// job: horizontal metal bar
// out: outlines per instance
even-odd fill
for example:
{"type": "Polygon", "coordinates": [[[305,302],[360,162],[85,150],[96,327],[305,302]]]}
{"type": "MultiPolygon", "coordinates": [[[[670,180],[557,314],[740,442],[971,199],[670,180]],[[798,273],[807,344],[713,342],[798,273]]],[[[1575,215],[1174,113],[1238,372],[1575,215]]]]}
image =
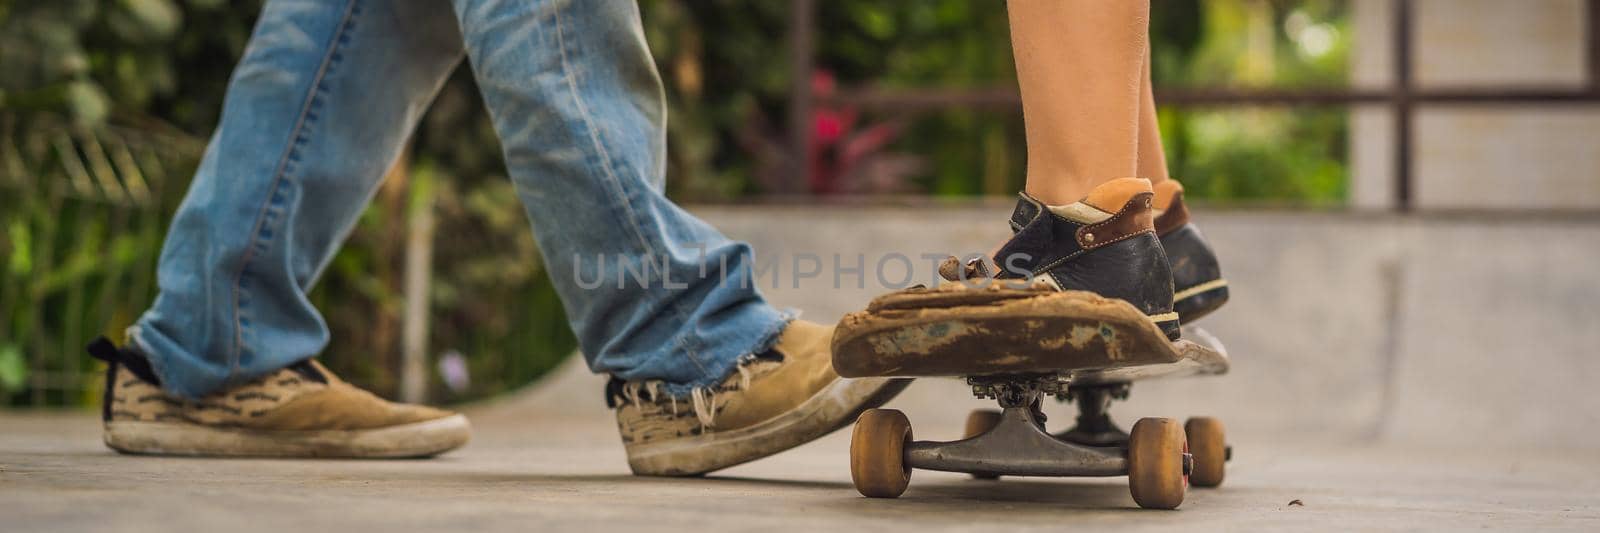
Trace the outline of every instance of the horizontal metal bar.
{"type": "MultiPolygon", "coordinates": [[[[1600,91],[1574,87],[1486,87],[1482,88],[1428,89],[1408,93],[1388,90],[1340,89],[1220,89],[1174,88],[1156,90],[1156,101],[1163,105],[1204,106],[1330,106],[1387,103],[1402,99],[1419,104],[1536,104],[1567,103],[1600,104],[1600,91]]],[[[895,111],[925,112],[953,108],[1008,109],[1020,107],[1020,96],[1014,88],[945,89],[894,89],[854,88],[840,91],[835,97],[818,100],[822,103],[895,111]]]]}
{"type": "MultiPolygon", "coordinates": [[[[731,199],[685,199],[681,203],[692,211],[700,212],[712,210],[722,211],[792,209],[814,210],[821,209],[846,210],[878,209],[885,210],[929,209],[940,210],[982,209],[999,210],[1009,209],[1017,202],[1014,196],[979,196],[939,197],[916,194],[881,195],[877,194],[847,195],[756,195],[731,199]]],[[[1406,217],[1412,220],[1449,222],[1470,221],[1499,224],[1506,223],[1536,223],[1553,221],[1587,225],[1600,224],[1600,209],[1577,207],[1528,208],[1518,207],[1435,207],[1420,206],[1406,217]]],[[[1348,218],[1371,221],[1397,215],[1390,209],[1352,207],[1339,204],[1300,204],[1285,202],[1240,200],[1236,201],[1207,202],[1197,200],[1189,203],[1190,209],[1202,209],[1210,215],[1268,215],[1348,218]]]]}
{"type": "Polygon", "coordinates": [[[1418,104],[1497,104],[1600,103],[1600,94],[1583,89],[1535,88],[1475,88],[1471,89],[1440,89],[1409,92],[1345,90],[1203,90],[1181,89],[1156,92],[1159,103],[1177,105],[1342,105],[1372,103],[1386,103],[1403,100],[1418,104]]]}

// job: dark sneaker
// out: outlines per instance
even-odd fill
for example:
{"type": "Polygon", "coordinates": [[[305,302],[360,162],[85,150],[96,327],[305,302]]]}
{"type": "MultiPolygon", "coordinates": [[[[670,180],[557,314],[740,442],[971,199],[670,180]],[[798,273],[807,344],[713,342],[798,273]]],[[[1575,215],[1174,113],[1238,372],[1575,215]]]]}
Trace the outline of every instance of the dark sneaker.
{"type": "Polygon", "coordinates": [[[1173,286],[1170,269],[1153,226],[1153,193],[1147,180],[1128,178],[1103,184],[1078,203],[1050,207],[1023,193],[1011,220],[1014,236],[997,253],[998,265],[991,270],[981,259],[963,263],[953,258],[941,265],[939,274],[951,281],[938,287],[901,290],[875,298],[864,311],[848,314],[841,321],[833,344],[835,369],[843,376],[931,376],[1042,373],[1172,362],[1179,359],[1179,317],[1172,309],[1173,286]]]}
{"type": "Polygon", "coordinates": [[[1192,222],[1183,201],[1183,187],[1176,180],[1167,180],[1154,187],[1155,229],[1170,264],[1175,288],[1173,306],[1183,322],[1190,324],[1220,307],[1227,301],[1229,296],[1227,282],[1221,275],[1215,254],[1202,235],[1192,222]]]}
{"type": "Polygon", "coordinates": [[[608,403],[616,410],[617,422],[631,471],[638,475],[684,476],[701,474],[769,456],[813,440],[853,423],[862,411],[882,405],[906,387],[910,380],[841,378],[832,368],[829,347],[834,328],[797,320],[788,325],[772,349],[739,362],[738,371],[715,388],[697,389],[686,399],[658,394],[659,383],[613,381],[607,388],[608,403]]]}
{"type": "Polygon", "coordinates": [[[1000,279],[1032,278],[1042,280],[1063,291],[1089,291],[1106,298],[1126,301],[1145,314],[1172,340],[1179,339],[1179,315],[1173,312],[1173,285],[1171,268],[1154,229],[1153,193],[1148,180],[1124,177],[1096,187],[1084,200],[1063,206],[1047,206],[1023,192],[1010,220],[1014,235],[997,253],[995,278],[1000,279]]]}
{"type": "Polygon", "coordinates": [[[465,416],[425,406],[392,403],[344,382],[312,359],[196,401],[178,399],[164,393],[147,360],[137,352],[121,349],[102,337],[88,346],[91,355],[108,363],[102,411],[105,445],[120,452],[134,454],[206,456],[392,458],[432,456],[462,446],[471,434],[465,416]]]}

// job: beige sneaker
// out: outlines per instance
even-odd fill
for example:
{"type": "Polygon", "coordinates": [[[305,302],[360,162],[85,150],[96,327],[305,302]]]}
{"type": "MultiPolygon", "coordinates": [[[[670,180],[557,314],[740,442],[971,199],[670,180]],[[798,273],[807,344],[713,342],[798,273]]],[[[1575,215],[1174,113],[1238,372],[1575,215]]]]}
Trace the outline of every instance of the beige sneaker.
{"type": "Polygon", "coordinates": [[[245,384],[192,402],[165,395],[142,355],[119,349],[103,338],[89,345],[90,354],[109,363],[103,407],[104,439],[107,446],[122,453],[167,455],[212,456],[383,458],[422,457],[436,455],[463,445],[471,434],[465,416],[430,407],[389,402],[345,382],[314,361],[305,361],[245,384]]]}
{"type": "Polygon", "coordinates": [[[813,440],[852,423],[862,411],[882,405],[906,387],[911,380],[878,378],[850,379],[840,378],[832,368],[829,348],[834,328],[796,319],[783,331],[773,349],[747,357],[739,363],[738,371],[715,388],[695,389],[687,399],[658,395],[659,382],[630,382],[611,387],[608,400],[614,406],[629,465],[635,475],[694,476],[768,456],[813,440]]]}

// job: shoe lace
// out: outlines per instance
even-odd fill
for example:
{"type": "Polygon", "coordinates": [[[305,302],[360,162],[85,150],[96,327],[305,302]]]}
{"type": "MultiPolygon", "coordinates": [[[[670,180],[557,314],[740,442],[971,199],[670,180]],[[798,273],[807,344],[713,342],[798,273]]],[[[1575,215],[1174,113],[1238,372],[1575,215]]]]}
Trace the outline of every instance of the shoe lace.
{"type": "Polygon", "coordinates": [[[952,255],[943,260],[938,267],[938,272],[943,279],[950,282],[977,280],[994,277],[982,257],[974,257],[964,261],[960,257],[952,255]]]}

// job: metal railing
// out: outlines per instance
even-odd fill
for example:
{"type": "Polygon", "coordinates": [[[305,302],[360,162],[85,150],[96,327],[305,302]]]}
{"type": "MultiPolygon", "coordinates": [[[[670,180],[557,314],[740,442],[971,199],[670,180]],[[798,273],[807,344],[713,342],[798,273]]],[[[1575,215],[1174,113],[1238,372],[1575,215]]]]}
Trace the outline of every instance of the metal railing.
{"type": "MultiPolygon", "coordinates": [[[[1392,191],[1395,209],[1406,213],[1415,207],[1413,170],[1415,163],[1413,127],[1418,106],[1436,104],[1600,104],[1600,0],[1586,0],[1586,83],[1581,87],[1530,87],[1418,88],[1414,76],[1414,0],[1392,0],[1393,36],[1392,40],[1393,80],[1385,89],[1300,89],[1154,88],[1157,104],[1185,107],[1342,106],[1357,104],[1384,104],[1392,111],[1395,148],[1393,161],[1394,181],[1392,191]]],[[[1020,111],[1020,95],[1014,87],[978,89],[941,89],[937,88],[891,89],[856,88],[842,89],[828,102],[870,109],[917,113],[959,108],[985,108],[1011,112],[1020,111]]],[[[791,66],[791,97],[789,107],[791,161],[796,161],[794,184],[805,183],[804,177],[812,173],[806,153],[812,139],[806,120],[817,101],[811,93],[809,81],[815,67],[812,53],[817,34],[813,16],[818,0],[791,0],[791,31],[788,38],[791,66]]]]}

